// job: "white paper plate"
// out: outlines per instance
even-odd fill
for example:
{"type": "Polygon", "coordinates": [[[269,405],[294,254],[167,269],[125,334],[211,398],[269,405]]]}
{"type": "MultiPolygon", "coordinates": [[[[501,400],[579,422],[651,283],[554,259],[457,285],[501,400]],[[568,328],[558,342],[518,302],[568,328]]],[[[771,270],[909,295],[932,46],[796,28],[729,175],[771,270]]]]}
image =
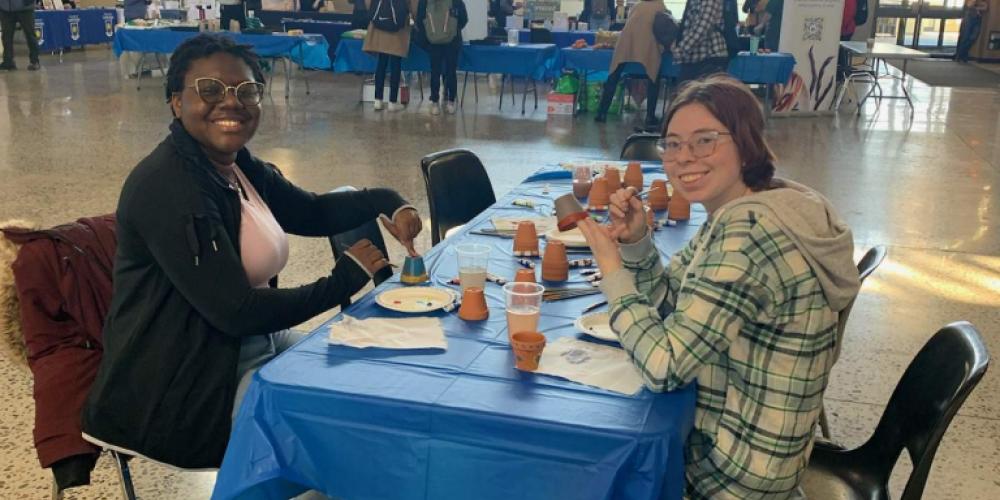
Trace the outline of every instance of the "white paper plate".
{"type": "Polygon", "coordinates": [[[577,329],[586,334],[602,340],[618,342],[619,338],[611,328],[610,323],[610,318],[608,312],[598,312],[581,317],[576,320],[574,325],[577,329]]]}
{"type": "Polygon", "coordinates": [[[376,296],[376,303],[389,310],[406,313],[424,313],[438,310],[452,305],[457,298],[451,290],[429,287],[402,287],[386,291],[376,296]]]}
{"type": "Polygon", "coordinates": [[[547,241],[562,241],[567,247],[578,248],[590,248],[582,232],[577,228],[565,232],[561,232],[556,229],[549,230],[545,234],[547,241]]]}

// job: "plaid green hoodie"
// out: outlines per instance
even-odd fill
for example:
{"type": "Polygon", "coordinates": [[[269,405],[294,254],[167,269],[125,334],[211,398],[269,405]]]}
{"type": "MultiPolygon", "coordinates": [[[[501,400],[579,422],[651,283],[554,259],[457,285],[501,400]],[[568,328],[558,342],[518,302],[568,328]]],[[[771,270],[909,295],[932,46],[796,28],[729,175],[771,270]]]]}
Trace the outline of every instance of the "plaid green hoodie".
{"type": "Polygon", "coordinates": [[[786,498],[794,494],[807,462],[825,387],[836,356],[838,315],[856,295],[859,285],[851,233],[824,197],[804,186],[776,179],[769,190],[742,197],[718,209],[684,249],[672,256],[666,271],[648,233],[637,243],[620,247],[625,269],[607,277],[601,285],[610,303],[611,324],[651,391],[671,391],[697,379],[698,395],[694,427],[686,446],[687,495],[693,498],[786,498]]]}

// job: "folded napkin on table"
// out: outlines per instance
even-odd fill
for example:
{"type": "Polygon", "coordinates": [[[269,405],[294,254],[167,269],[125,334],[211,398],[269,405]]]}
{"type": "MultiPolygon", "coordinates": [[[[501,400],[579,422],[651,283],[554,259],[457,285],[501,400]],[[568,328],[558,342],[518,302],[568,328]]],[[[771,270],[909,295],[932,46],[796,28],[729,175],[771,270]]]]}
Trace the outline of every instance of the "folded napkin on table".
{"type": "Polygon", "coordinates": [[[567,337],[563,337],[547,345],[542,354],[538,369],[534,372],[560,377],[582,384],[630,395],[639,391],[643,383],[640,375],[625,351],[619,348],[597,344],[567,337]]]}
{"type": "Polygon", "coordinates": [[[371,318],[361,320],[345,315],[341,321],[330,324],[328,340],[330,344],[361,348],[373,347],[391,349],[447,349],[447,344],[439,318],[418,317],[414,318],[371,318]]]}
{"type": "Polygon", "coordinates": [[[556,219],[552,217],[526,216],[494,216],[491,219],[495,229],[503,231],[516,231],[518,223],[522,221],[528,221],[533,222],[536,228],[536,232],[540,235],[556,227],[556,219]]]}

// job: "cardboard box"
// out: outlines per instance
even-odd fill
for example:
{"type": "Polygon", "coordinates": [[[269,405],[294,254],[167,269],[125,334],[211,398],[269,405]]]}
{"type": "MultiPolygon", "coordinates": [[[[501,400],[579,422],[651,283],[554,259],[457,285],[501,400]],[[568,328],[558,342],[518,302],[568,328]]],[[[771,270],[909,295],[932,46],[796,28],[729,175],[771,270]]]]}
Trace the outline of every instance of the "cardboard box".
{"type": "Polygon", "coordinates": [[[573,115],[575,110],[576,100],[576,94],[559,94],[554,92],[550,92],[547,97],[547,115],[573,115]]]}
{"type": "MultiPolygon", "coordinates": [[[[375,98],[375,90],[374,79],[367,79],[363,85],[362,94],[362,102],[374,102],[375,98]]],[[[399,89],[399,102],[402,104],[408,104],[410,99],[409,87],[402,82],[399,89]]],[[[390,90],[388,82],[388,74],[383,96],[385,101],[388,101],[390,94],[390,90]]]]}

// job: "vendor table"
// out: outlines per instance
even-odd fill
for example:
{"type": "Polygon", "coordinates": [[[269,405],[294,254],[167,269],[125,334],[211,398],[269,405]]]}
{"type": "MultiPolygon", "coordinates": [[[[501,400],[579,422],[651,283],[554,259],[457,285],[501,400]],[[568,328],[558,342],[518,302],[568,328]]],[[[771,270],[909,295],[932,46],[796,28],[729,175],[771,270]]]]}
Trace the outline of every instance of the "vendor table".
{"type": "MultiPolygon", "coordinates": [[[[448,344],[447,350],[356,349],[328,344],[325,325],[263,367],[254,377],[237,416],[213,495],[217,500],[286,498],[312,488],[335,498],[525,500],[588,499],[681,499],[684,488],[684,445],[694,421],[696,384],[672,393],[653,393],[644,388],[634,395],[623,395],[558,378],[515,371],[507,337],[502,289],[487,282],[486,295],[491,317],[483,322],[464,322],[453,312],[430,313],[441,320],[448,344]]],[[[491,226],[490,217],[532,213],[511,204],[517,197],[551,205],[551,199],[571,190],[570,172],[561,170],[537,173],[424,256],[434,286],[440,287],[458,274],[454,244],[474,242],[492,246],[488,271],[510,279],[518,266],[508,239],[472,233],[491,226]]],[[[583,337],[572,325],[582,309],[600,295],[543,304],[539,328],[550,342],[561,337],[583,337]]],[[[656,231],[655,240],[664,258],[683,247],[707,217],[696,205],[690,221],[656,231]]],[[[375,305],[376,294],[401,286],[396,275],[344,311],[355,318],[402,316],[375,305]]],[[[664,176],[659,166],[648,169],[647,180],[664,176]]],[[[587,286],[575,270],[570,277],[571,286],[587,286]]]]}

